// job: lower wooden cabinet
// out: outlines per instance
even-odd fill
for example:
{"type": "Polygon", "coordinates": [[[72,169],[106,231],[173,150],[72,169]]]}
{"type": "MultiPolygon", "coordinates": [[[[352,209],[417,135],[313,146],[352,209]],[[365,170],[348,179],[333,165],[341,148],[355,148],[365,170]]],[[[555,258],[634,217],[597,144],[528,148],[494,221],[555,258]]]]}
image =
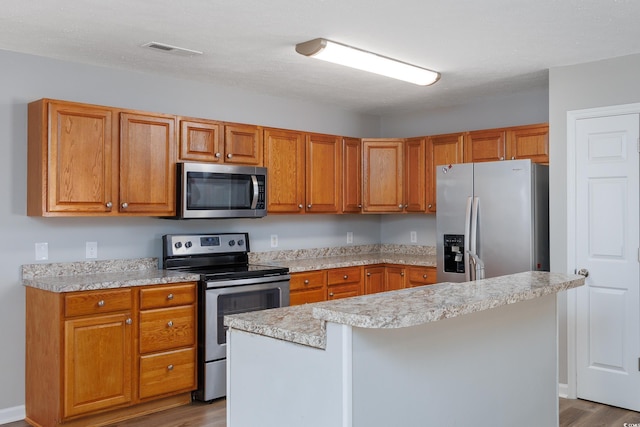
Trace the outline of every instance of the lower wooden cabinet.
{"type": "Polygon", "coordinates": [[[410,266],[407,267],[406,282],[406,287],[414,287],[428,285],[437,283],[436,271],[436,267],[410,266]]]}
{"type": "Polygon", "coordinates": [[[298,305],[308,303],[318,302],[326,300],[327,278],[327,274],[326,270],[319,270],[300,273],[292,273],[290,281],[290,305],[298,305]]]}
{"type": "Polygon", "coordinates": [[[362,271],[362,267],[358,266],[350,267],[332,269],[328,271],[327,286],[327,300],[331,300],[356,296],[362,295],[363,291],[362,271]]]}
{"type": "Polygon", "coordinates": [[[26,287],[26,419],[30,424],[44,427],[102,425],[190,402],[190,391],[196,389],[196,283],[186,283],[64,293],[54,293],[30,287],[26,287]]]}

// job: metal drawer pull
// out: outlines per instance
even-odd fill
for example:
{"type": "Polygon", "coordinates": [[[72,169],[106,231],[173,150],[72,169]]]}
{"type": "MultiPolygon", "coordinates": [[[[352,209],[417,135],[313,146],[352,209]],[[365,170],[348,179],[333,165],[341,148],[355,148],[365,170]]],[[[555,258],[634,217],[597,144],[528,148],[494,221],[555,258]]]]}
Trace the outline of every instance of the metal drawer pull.
{"type": "Polygon", "coordinates": [[[169,328],[173,327],[173,322],[171,321],[170,320],[167,324],[167,325],[169,328]]]}
{"type": "Polygon", "coordinates": [[[332,291],[330,294],[329,292],[329,297],[333,297],[334,295],[334,294],[332,291]]]}
{"type": "Polygon", "coordinates": [[[125,323],[128,325],[131,325],[132,324],[132,320],[133,319],[130,318],[126,319],[125,323]]]}
{"type": "Polygon", "coordinates": [[[167,295],[167,299],[169,300],[173,300],[174,296],[171,292],[170,294],[167,295]]]}
{"type": "Polygon", "coordinates": [[[99,307],[104,307],[105,303],[105,301],[104,300],[100,300],[100,302],[99,300],[97,304],[98,306],[99,307]]]}
{"type": "Polygon", "coordinates": [[[427,274],[423,274],[423,278],[426,279],[427,278],[427,274]]]}
{"type": "Polygon", "coordinates": [[[305,285],[309,284],[309,280],[307,279],[305,279],[304,282],[305,285]]]}
{"type": "Polygon", "coordinates": [[[343,277],[345,280],[348,279],[348,275],[344,275],[344,277],[343,277]]]}
{"type": "Polygon", "coordinates": [[[171,364],[167,366],[167,370],[170,371],[172,371],[174,369],[174,365],[171,364]]]}

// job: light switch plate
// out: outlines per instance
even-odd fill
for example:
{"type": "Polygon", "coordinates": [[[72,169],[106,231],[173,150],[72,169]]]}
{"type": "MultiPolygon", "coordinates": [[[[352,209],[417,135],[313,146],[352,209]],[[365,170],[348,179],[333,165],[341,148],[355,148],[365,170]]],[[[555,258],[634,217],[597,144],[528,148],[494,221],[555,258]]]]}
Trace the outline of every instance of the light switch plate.
{"type": "Polygon", "coordinates": [[[93,259],[97,258],[98,245],[97,242],[86,242],[86,258],[89,259],[93,259]]]}
{"type": "Polygon", "coordinates": [[[410,234],[410,240],[412,243],[416,243],[417,241],[417,232],[415,231],[411,231],[410,234]]]}

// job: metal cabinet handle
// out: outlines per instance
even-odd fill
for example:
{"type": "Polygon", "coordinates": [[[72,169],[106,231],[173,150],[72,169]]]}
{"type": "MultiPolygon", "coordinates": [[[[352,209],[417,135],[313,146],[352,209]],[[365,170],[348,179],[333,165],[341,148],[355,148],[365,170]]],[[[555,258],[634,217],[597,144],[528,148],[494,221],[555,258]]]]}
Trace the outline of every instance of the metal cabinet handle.
{"type": "Polygon", "coordinates": [[[173,300],[174,296],[172,293],[169,293],[167,296],[167,300],[173,300]]]}
{"type": "Polygon", "coordinates": [[[402,209],[403,208],[403,204],[399,204],[398,207],[398,208],[402,209]]]}
{"type": "Polygon", "coordinates": [[[358,208],[362,208],[362,204],[358,204],[358,208]]]}
{"type": "Polygon", "coordinates": [[[307,279],[305,279],[304,282],[305,285],[308,285],[309,284],[309,280],[307,279]]]}
{"type": "Polygon", "coordinates": [[[368,271],[367,276],[371,276],[371,273],[369,272],[368,271]]]}
{"type": "Polygon", "coordinates": [[[167,366],[167,370],[170,371],[172,371],[174,369],[174,365],[171,364],[167,366]]]}
{"type": "Polygon", "coordinates": [[[431,209],[433,205],[431,203],[430,205],[429,203],[428,208],[431,209]]]}
{"type": "Polygon", "coordinates": [[[400,276],[404,276],[405,274],[406,273],[402,272],[401,271],[400,276]]]}
{"type": "Polygon", "coordinates": [[[308,209],[311,209],[312,207],[311,203],[310,205],[309,203],[307,206],[308,209]]]}
{"type": "Polygon", "coordinates": [[[503,159],[504,161],[504,157],[502,156],[498,159],[502,161],[503,159]]]}
{"type": "Polygon", "coordinates": [[[167,326],[170,328],[174,326],[172,325],[174,325],[172,321],[169,321],[167,324],[167,326]]]}
{"type": "Polygon", "coordinates": [[[331,291],[329,294],[329,297],[333,297],[334,295],[333,291],[332,293],[331,291]]]}
{"type": "Polygon", "coordinates": [[[220,152],[216,152],[215,155],[216,158],[220,158],[221,157],[221,153],[220,152]]]}
{"type": "Polygon", "coordinates": [[[299,209],[302,209],[303,207],[302,203],[301,205],[300,203],[298,206],[299,209]]]}
{"type": "Polygon", "coordinates": [[[130,318],[126,319],[125,323],[128,325],[131,325],[132,324],[132,320],[133,319],[130,318]]]}
{"type": "Polygon", "coordinates": [[[229,159],[231,159],[233,157],[231,153],[228,153],[226,157],[229,159]]]}
{"type": "Polygon", "coordinates": [[[345,279],[348,279],[348,275],[344,275],[343,278],[343,279],[347,280],[345,279]]]}
{"type": "Polygon", "coordinates": [[[114,204],[110,201],[106,203],[106,207],[109,209],[111,209],[113,205],[114,204]]]}
{"type": "Polygon", "coordinates": [[[127,209],[128,207],[128,203],[125,202],[121,204],[121,206],[123,209],[127,209]]]}
{"type": "Polygon", "coordinates": [[[512,155],[511,160],[515,160],[516,158],[517,157],[513,156],[512,155]]]}
{"type": "Polygon", "coordinates": [[[98,304],[97,302],[98,307],[103,307],[105,306],[105,302],[104,300],[100,300],[99,302],[98,300],[98,304]]]}
{"type": "Polygon", "coordinates": [[[427,278],[427,274],[423,274],[422,278],[423,276],[423,279],[425,279],[427,278]]]}

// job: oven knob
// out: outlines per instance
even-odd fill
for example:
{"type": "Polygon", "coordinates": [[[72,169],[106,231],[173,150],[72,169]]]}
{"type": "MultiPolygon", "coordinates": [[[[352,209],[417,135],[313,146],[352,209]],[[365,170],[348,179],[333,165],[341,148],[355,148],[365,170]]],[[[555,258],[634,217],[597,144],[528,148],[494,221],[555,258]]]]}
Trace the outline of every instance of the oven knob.
{"type": "Polygon", "coordinates": [[[176,242],[174,245],[174,246],[176,249],[180,249],[182,247],[182,243],[180,242],[176,242]]]}
{"type": "Polygon", "coordinates": [[[185,247],[188,248],[192,247],[192,243],[191,241],[187,241],[185,244],[185,247]]]}
{"type": "Polygon", "coordinates": [[[229,246],[233,247],[236,243],[234,240],[230,240],[228,243],[229,246]]]}
{"type": "Polygon", "coordinates": [[[239,246],[243,246],[245,242],[243,241],[245,240],[240,239],[242,240],[238,240],[237,245],[239,246]]]}

